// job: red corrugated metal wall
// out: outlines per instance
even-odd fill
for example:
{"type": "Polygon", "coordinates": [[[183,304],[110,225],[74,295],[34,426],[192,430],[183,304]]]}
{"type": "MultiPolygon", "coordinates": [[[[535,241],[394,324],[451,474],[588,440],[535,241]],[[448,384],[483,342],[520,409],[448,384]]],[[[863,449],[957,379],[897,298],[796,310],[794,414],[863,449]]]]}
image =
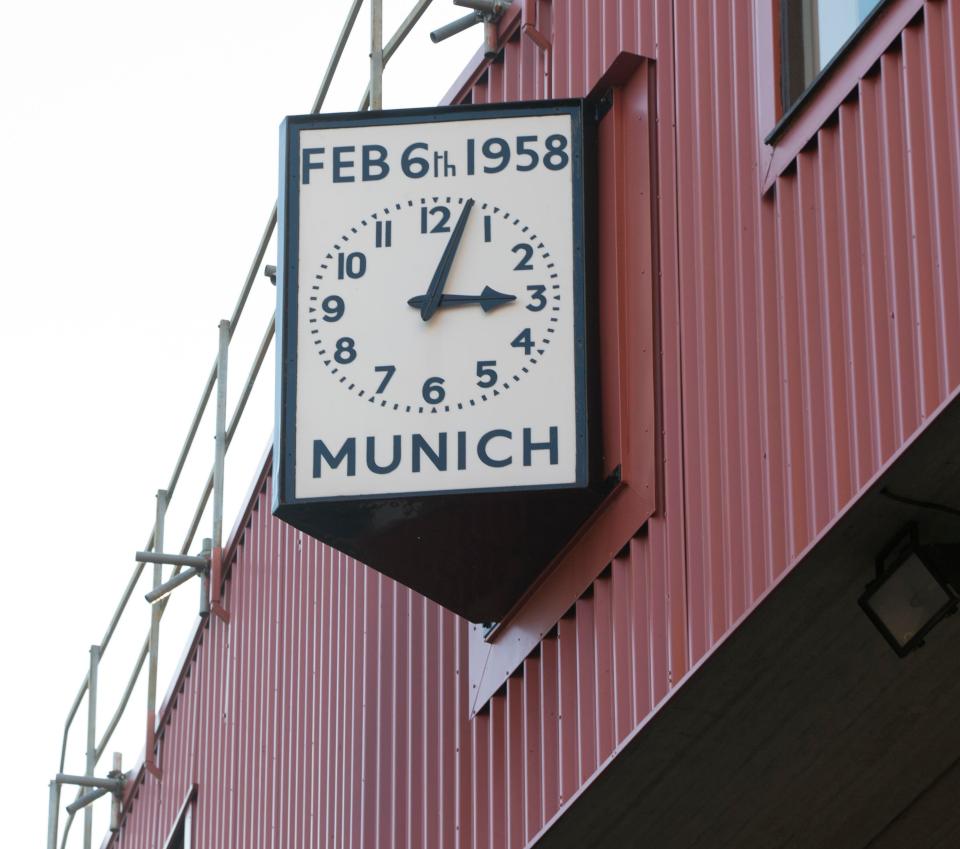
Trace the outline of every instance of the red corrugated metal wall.
{"type": "Polygon", "coordinates": [[[540,29],[555,34],[550,90],[539,48],[518,35],[470,93],[475,102],[586,95],[622,50],[656,60],[663,475],[662,509],[577,602],[480,715],[468,721],[467,626],[449,613],[272,519],[265,483],[235,548],[226,597],[232,622],[210,621],[166,716],[160,745],[162,782],[141,774],[115,846],[157,847],[191,784],[196,782],[198,847],[522,847],[532,839],[698,660],[706,654],[960,381],[960,2],[931,0],[908,28],[765,196],[760,189],[753,4],[615,0],[537,0],[540,29]]]}

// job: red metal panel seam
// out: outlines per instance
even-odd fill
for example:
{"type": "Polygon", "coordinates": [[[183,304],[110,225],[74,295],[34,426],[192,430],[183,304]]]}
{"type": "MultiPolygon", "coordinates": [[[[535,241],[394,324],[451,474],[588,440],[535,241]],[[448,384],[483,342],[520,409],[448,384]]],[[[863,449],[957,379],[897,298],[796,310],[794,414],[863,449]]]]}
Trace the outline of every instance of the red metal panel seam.
{"type": "Polygon", "coordinates": [[[288,693],[290,705],[290,745],[296,750],[288,756],[287,773],[294,786],[288,788],[285,795],[288,823],[284,830],[287,840],[295,846],[308,840],[309,817],[307,788],[310,774],[310,732],[307,716],[310,680],[310,653],[308,617],[310,573],[309,564],[309,541],[296,531],[292,538],[293,572],[287,609],[289,652],[293,681],[288,693]]]}
{"type": "Polygon", "coordinates": [[[330,690],[329,670],[332,651],[332,625],[328,603],[332,571],[329,567],[332,552],[325,546],[318,544],[316,561],[317,577],[316,605],[318,626],[317,633],[316,711],[317,791],[316,796],[318,847],[329,847],[331,842],[330,829],[331,818],[330,799],[331,776],[329,772],[330,754],[329,705],[328,701],[330,690]]]}
{"type": "Polygon", "coordinates": [[[357,695],[358,668],[357,656],[362,653],[365,644],[357,622],[359,614],[357,610],[358,574],[364,568],[345,555],[335,555],[336,615],[333,623],[334,643],[337,647],[337,688],[334,694],[337,742],[334,773],[338,785],[334,794],[333,815],[337,821],[335,840],[338,848],[352,843],[354,822],[352,810],[360,798],[356,785],[357,718],[359,713],[357,695]]]}
{"type": "Polygon", "coordinates": [[[442,847],[453,847],[457,837],[456,795],[457,753],[455,745],[458,720],[456,713],[457,658],[456,635],[458,619],[451,613],[439,607],[441,645],[443,649],[442,684],[440,688],[440,711],[443,733],[443,744],[441,752],[442,828],[440,842],[442,847]]]}
{"type": "Polygon", "coordinates": [[[558,624],[558,657],[559,723],[559,769],[560,802],[561,807],[572,797],[578,785],[578,745],[577,688],[576,621],[573,616],[565,616],[558,624]]]}
{"type": "Polygon", "coordinates": [[[489,815],[490,843],[491,849],[508,849],[507,795],[507,784],[505,770],[507,754],[505,750],[506,742],[505,724],[506,704],[506,686],[490,700],[489,715],[489,771],[488,775],[490,802],[489,807],[489,815]]]}
{"type": "Polygon", "coordinates": [[[463,620],[456,620],[457,661],[456,680],[457,689],[456,712],[457,720],[456,724],[457,766],[456,776],[457,820],[457,838],[453,849],[473,849],[473,817],[475,810],[473,803],[472,784],[472,767],[475,755],[472,745],[472,723],[468,716],[472,703],[468,674],[469,650],[468,624],[463,620]]]}
{"type": "Polygon", "coordinates": [[[425,785],[424,802],[425,846],[433,846],[440,838],[440,807],[438,801],[440,786],[439,756],[434,747],[440,725],[439,718],[440,658],[438,642],[439,636],[439,618],[437,605],[425,600],[426,640],[424,650],[425,663],[424,688],[422,696],[424,721],[425,759],[424,773],[425,785]]]}
{"type": "MultiPolygon", "coordinates": [[[[757,149],[751,142],[744,125],[738,125],[739,174],[743,185],[749,187],[740,191],[740,218],[745,222],[738,233],[740,255],[748,258],[741,263],[741,273],[754,279],[752,283],[744,282],[744,296],[748,305],[745,314],[753,317],[754,337],[749,351],[745,351],[746,365],[744,404],[744,413],[747,426],[744,430],[743,450],[750,458],[748,472],[748,490],[753,493],[763,493],[765,481],[763,446],[762,383],[763,367],[762,299],[758,290],[765,282],[763,255],[770,247],[762,240],[754,241],[759,232],[764,206],[763,199],[750,184],[760,185],[761,177],[757,149]]],[[[762,511],[748,520],[750,570],[744,586],[748,606],[766,584],[767,567],[764,522],[766,517],[762,511]]],[[[744,63],[737,63],[737,75],[744,74],[737,87],[749,100],[753,139],[757,139],[760,116],[759,92],[756,83],[759,68],[748,69],[744,63]]],[[[738,37],[737,55],[753,54],[753,38],[758,29],[757,8],[753,4],[750,19],[738,17],[738,24],[743,30],[738,37]]],[[[745,323],[741,332],[746,333],[747,327],[745,323]]]]}
{"type": "Polygon", "coordinates": [[[938,335],[943,365],[941,369],[940,396],[945,395],[960,378],[960,334],[952,332],[952,327],[960,313],[957,287],[951,283],[960,277],[960,263],[957,256],[958,228],[954,211],[959,207],[960,162],[949,154],[960,147],[960,131],[956,130],[957,110],[948,107],[953,101],[949,92],[957,92],[956,79],[951,86],[948,81],[951,67],[956,74],[956,63],[944,62],[944,55],[950,52],[947,42],[949,32],[948,5],[941,3],[927,5],[925,12],[924,41],[923,88],[927,95],[925,113],[925,127],[931,150],[929,154],[934,178],[930,181],[935,211],[933,218],[933,238],[936,252],[937,284],[939,298],[938,335]],[[949,104],[947,108],[940,108],[938,104],[949,104]]]}
{"type": "MultiPolygon", "coordinates": [[[[690,248],[681,251],[679,234],[692,231],[684,225],[694,203],[687,198],[694,190],[685,170],[679,166],[680,160],[688,163],[692,172],[696,169],[693,151],[686,148],[682,141],[690,131],[686,123],[689,117],[680,106],[693,86],[691,78],[692,62],[673,63],[673,76],[675,112],[673,118],[676,165],[675,176],[677,252],[675,263],[678,309],[678,375],[680,417],[676,424],[681,433],[683,500],[680,512],[687,517],[693,507],[695,496],[687,482],[698,477],[699,457],[685,423],[694,419],[698,405],[697,394],[685,377],[690,368],[688,346],[695,346],[699,333],[692,328],[693,341],[689,341],[683,327],[683,318],[696,312],[687,308],[689,294],[685,285],[685,256],[689,256],[690,248]]],[[[701,654],[700,648],[703,643],[703,606],[695,596],[694,584],[699,592],[702,585],[691,537],[693,530],[686,520],[683,524],[683,557],[686,588],[685,613],[687,656],[688,665],[701,654]]],[[[692,22],[679,16],[692,10],[687,5],[670,4],[673,20],[673,41],[674,57],[684,51],[679,43],[681,24],[685,33],[691,32],[692,22]]]]}
{"type": "Polygon", "coordinates": [[[781,508],[787,529],[788,550],[790,558],[794,557],[808,535],[804,478],[803,434],[793,422],[803,421],[801,375],[799,360],[801,351],[797,322],[797,310],[795,286],[797,265],[794,247],[797,243],[795,211],[796,177],[781,178],[778,184],[776,199],[779,249],[777,284],[780,296],[779,312],[781,373],[785,388],[782,398],[783,412],[781,419],[783,430],[786,499],[781,508]]]}
{"type": "Polygon", "coordinates": [[[392,648],[393,676],[394,735],[392,776],[395,784],[395,808],[394,843],[399,846],[408,847],[409,809],[410,786],[404,779],[409,759],[408,750],[409,677],[407,670],[411,658],[409,654],[410,602],[411,590],[398,586],[395,594],[394,637],[392,648]]]}
{"type": "Polygon", "coordinates": [[[821,205],[818,234],[821,247],[818,274],[825,292],[822,302],[821,322],[825,330],[823,334],[825,367],[824,373],[829,425],[826,430],[827,447],[831,480],[828,516],[832,516],[853,496],[852,454],[849,439],[851,429],[847,399],[850,393],[846,382],[848,357],[846,353],[847,341],[844,334],[844,284],[841,271],[840,246],[837,234],[842,233],[842,215],[838,190],[840,183],[837,162],[838,124],[822,129],[819,137],[817,179],[817,190],[821,205]]]}
{"type": "Polygon", "coordinates": [[[612,619],[611,579],[606,573],[602,573],[594,583],[593,606],[595,633],[593,640],[595,677],[593,684],[595,703],[594,707],[595,717],[597,761],[603,761],[610,755],[616,743],[613,695],[614,685],[612,673],[613,665],[610,627],[612,619]]]}
{"type": "MultiPolygon", "coordinates": [[[[735,436],[735,449],[740,457],[740,486],[733,492],[737,505],[740,542],[732,551],[732,563],[742,562],[738,575],[731,575],[731,619],[737,619],[748,606],[762,538],[757,539],[760,524],[753,520],[749,502],[760,489],[758,458],[759,438],[759,404],[755,394],[758,388],[757,364],[758,358],[756,329],[758,316],[754,289],[750,272],[757,243],[745,239],[745,233],[756,232],[756,223],[752,215],[756,202],[752,192],[742,187],[751,185],[757,173],[751,140],[757,136],[753,87],[757,69],[748,63],[731,60],[731,90],[736,92],[741,105],[738,109],[739,120],[732,121],[731,134],[734,166],[731,170],[735,195],[733,209],[734,232],[731,239],[732,274],[737,283],[737,306],[733,321],[736,332],[736,355],[739,367],[733,381],[736,387],[734,407],[740,425],[735,436]]],[[[751,4],[751,15],[734,15],[730,27],[731,57],[751,54],[754,9],[751,4]]]]}
{"type": "Polygon", "coordinates": [[[272,665],[265,647],[272,645],[270,626],[271,596],[264,565],[271,561],[274,551],[272,540],[274,527],[265,514],[263,518],[262,559],[257,563],[258,601],[258,633],[251,650],[257,661],[261,674],[257,681],[259,693],[257,716],[255,724],[258,744],[255,755],[256,773],[253,795],[256,811],[253,822],[252,838],[256,843],[265,847],[269,846],[270,777],[267,765],[269,761],[271,723],[270,705],[271,687],[270,678],[272,665]]]}
{"type": "Polygon", "coordinates": [[[877,452],[875,429],[870,425],[872,404],[871,385],[872,370],[869,363],[869,311],[864,272],[862,199],[859,189],[859,176],[861,172],[859,131],[861,127],[858,106],[847,102],[839,110],[839,181],[842,210],[839,240],[843,263],[841,279],[843,283],[845,320],[845,337],[849,340],[847,350],[849,383],[852,388],[848,402],[854,472],[853,489],[858,491],[868,478],[877,452]]]}
{"type": "Polygon", "coordinates": [[[542,821],[546,822],[558,809],[560,804],[560,776],[559,753],[560,747],[559,728],[558,639],[554,632],[545,637],[541,644],[540,663],[541,667],[540,684],[540,717],[541,751],[542,821]]]}
{"type": "Polygon", "coordinates": [[[878,220],[882,212],[882,198],[877,196],[883,189],[884,176],[882,172],[879,144],[880,134],[880,87],[877,73],[862,80],[860,93],[861,107],[861,159],[863,167],[861,187],[866,226],[863,230],[867,240],[865,249],[868,302],[870,307],[869,344],[872,381],[876,412],[872,418],[878,425],[877,451],[870,468],[876,468],[893,450],[897,438],[895,424],[897,417],[892,393],[893,369],[890,356],[887,295],[884,285],[883,261],[885,240],[879,234],[884,230],[878,220]]]}
{"type": "Polygon", "coordinates": [[[706,167],[700,171],[699,192],[699,263],[694,265],[695,281],[690,281],[702,294],[698,318],[703,335],[700,366],[702,373],[696,390],[702,398],[697,444],[703,475],[699,481],[698,522],[693,526],[703,528],[698,547],[703,579],[706,585],[706,625],[704,650],[726,630],[728,620],[726,575],[727,519],[723,488],[725,458],[722,450],[712,454],[709,449],[715,437],[722,445],[726,436],[722,412],[723,336],[719,331],[716,318],[722,311],[726,293],[721,279],[724,249],[719,199],[723,193],[721,183],[724,169],[719,168],[719,133],[720,111],[716,88],[717,73],[705,74],[703,68],[716,65],[717,8],[711,3],[708,14],[698,14],[697,40],[696,65],[702,85],[697,85],[699,144],[700,157],[706,167]],[[703,150],[713,151],[715,159],[703,156],[703,150]]]}
{"type": "Polygon", "coordinates": [[[256,525],[260,501],[258,497],[250,512],[250,526],[244,533],[244,545],[236,551],[227,581],[227,593],[225,597],[231,613],[234,654],[232,661],[235,670],[231,696],[234,703],[235,738],[236,742],[232,758],[236,772],[235,779],[237,816],[227,834],[227,841],[239,845],[240,835],[249,833],[249,818],[251,806],[248,801],[246,782],[249,776],[252,742],[248,717],[250,700],[243,697],[252,666],[246,660],[246,647],[250,631],[250,595],[246,590],[249,580],[245,573],[251,572],[254,549],[256,534],[256,525]]]}
{"type": "Polygon", "coordinates": [[[281,781],[277,799],[278,845],[289,846],[290,834],[290,824],[294,821],[293,800],[296,796],[287,789],[297,780],[294,764],[297,756],[294,745],[294,704],[293,693],[296,679],[294,661],[295,634],[290,613],[295,593],[298,559],[296,552],[297,544],[297,533],[291,526],[283,536],[281,556],[284,560],[284,580],[278,596],[281,606],[280,620],[282,645],[282,667],[284,671],[280,688],[281,713],[280,748],[277,754],[278,771],[281,781]]]}
{"type": "Polygon", "coordinates": [[[237,589],[233,594],[233,604],[240,610],[231,618],[238,635],[237,680],[238,726],[243,729],[241,758],[243,765],[241,771],[240,817],[237,825],[238,845],[240,845],[240,835],[250,835],[253,829],[252,764],[254,757],[255,733],[253,725],[253,700],[243,697],[249,688],[249,682],[256,673],[256,667],[251,658],[250,648],[255,621],[254,596],[249,587],[255,576],[255,564],[258,553],[260,516],[263,512],[259,501],[251,517],[251,527],[247,535],[245,550],[250,567],[243,573],[236,562],[230,571],[230,583],[237,589]]]}
{"type": "MultiPolygon", "coordinates": [[[[690,664],[690,610],[687,535],[684,506],[687,501],[685,444],[681,425],[684,415],[684,394],[679,376],[682,372],[683,334],[681,328],[681,297],[679,281],[680,247],[680,216],[677,159],[679,150],[677,116],[678,81],[675,7],[671,0],[659,0],[655,7],[656,52],[657,66],[651,74],[650,119],[656,122],[651,155],[657,200],[659,278],[661,311],[670,306],[669,319],[661,312],[662,426],[667,431],[663,436],[665,493],[663,528],[665,561],[670,579],[671,626],[670,633],[670,681],[678,681],[690,664]],[[672,387],[668,376],[676,376],[672,387]],[[667,422],[674,422],[675,426],[667,429],[667,422]]],[[[650,528],[658,528],[659,522],[654,518],[650,528]]],[[[638,13],[637,27],[642,20],[638,13]]]]}
{"type": "MultiPolygon", "coordinates": [[[[943,64],[952,71],[952,75],[948,76],[950,97],[948,110],[950,131],[945,151],[952,154],[948,171],[953,177],[952,184],[954,188],[952,210],[952,244],[954,252],[954,275],[951,279],[956,279],[956,268],[960,263],[957,256],[960,247],[960,14],[955,5],[940,8],[947,20],[944,30],[945,51],[948,55],[943,64]]],[[[960,377],[956,377],[959,366],[951,371],[951,387],[960,382],[960,377]]],[[[960,313],[960,306],[954,306],[952,315],[955,320],[960,313]]],[[[960,346],[960,339],[955,339],[955,348],[960,346]]],[[[952,360],[952,364],[956,364],[959,355],[952,360]]]]}
{"type": "Polygon", "coordinates": [[[525,759],[523,729],[523,693],[524,679],[523,675],[512,675],[506,683],[506,694],[504,700],[504,723],[502,736],[504,765],[503,788],[502,798],[504,802],[502,817],[505,821],[506,841],[503,845],[509,849],[521,849],[525,844],[525,819],[524,768],[525,759]]]}
{"type": "Polygon", "coordinates": [[[525,660],[522,682],[523,781],[525,803],[523,826],[523,844],[525,844],[538,832],[544,821],[542,805],[543,801],[542,748],[541,728],[538,724],[542,719],[541,693],[542,689],[541,681],[542,673],[540,654],[533,654],[525,660]]]}
{"type": "MultiPolygon", "coordinates": [[[[412,665],[410,685],[410,788],[422,787],[425,781],[426,753],[428,738],[424,720],[423,695],[426,687],[425,678],[425,666],[427,631],[427,622],[424,614],[427,602],[423,597],[417,596],[414,602],[415,614],[411,621],[416,623],[411,632],[411,651],[412,665]]],[[[424,821],[425,813],[422,793],[418,799],[411,792],[410,827],[410,846],[424,845],[425,826],[424,821]]]]}
{"type": "Polygon", "coordinates": [[[919,392],[915,376],[920,365],[916,360],[915,322],[908,285],[909,246],[902,237],[907,231],[904,152],[905,136],[902,103],[903,95],[899,70],[903,54],[898,50],[881,56],[881,111],[884,164],[884,188],[887,261],[885,265],[887,286],[892,308],[890,331],[895,368],[896,404],[898,427],[895,443],[900,444],[906,436],[915,431],[919,423],[919,392]]]}
{"type": "Polygon", "coordinates": [[[927,125],[925,120],[926,102],[923,71],[923,42],[925,25],[916,20],[902,34],[901,86],[904,93],[903,111],[906,151],[906,181],[910,235],[910,276],[917,341],[917,362],[920,370],[918,409],[920,419],[924,420],[937,405],[942,394],[940,343],[938,338],[939,284],[934,268],[935,247],[932,239],[934,228],[930,213],[936,192],[925,143],[927,125]]]}
{"type": "Polygon", "coordinates": [[[623,49],[621,43],[624,33],[621,19],[623,3],[616,0],[605,0],[602,9],[602,18],[600,28],[600,58],[598,76],[601,76],[613,60],[623,49]]]}
{"type": "Polygon", "coordinates": [[[631,575],[628,557],[617,556],[611,565],[612,616],[611,621],[614,672],[612,677],[613,691],[614,729],[614,740],[619,741],[634,724],[632,692],[634,679],[634,666],[635,658],[633,652],[634,642],[631,638],[631,622],[630,589],[631,575]]]}
{"type": "Polygon", "coordinates": [[[572,64],[570,60],[571,48],[571,30],[569,25],[570,13],[568,6],[568,0],[555,0],[552,6],[552,11],[555,18],[553,62],[554,98],[568,98],[572,89],[571,82],[571,74],[572,64]]]}
{"type": "Polygon", "coordinates": [[[577,764],[577,786],[581,785],[595,770],[598,762],[597,753],[597,725],[595,685],[596,666],[594,641],[595,635],[594,600],[591,594],[579,599],[575,605],[576,679],[577,723],[576,727],[578,759],[577,764]]]}
{"type": "Polygon", "coordinates": [[[320,695],[321,701],[322,756],[321,787],[323,806],[321,816],[325,845],[338,848],[342,843],[338,813],[341,789],[338,772],[339,728],[339,714],[340,708],[339,679],[342,639],[339,617],[340,574],[343,555],[324,546],[320,567],[322,579],[321,614],[323,625],[323,642],[324,646],[320,695]]]}
{"type": "Polygon", "coordinates": [[[475,849],[485,849],[491,845],[490,822],[490,802],[491,794],[489,774],[489,731],[490,719],[488,710],[474,716],[471,728],[473,740],[472,746],[473,758],[472,786],[474,807],[473,816],[473,842],[475,849]]]}
{"type": "Polygon", "coordinates": [[[579,91],[585,93],[590,91],[603,72],[603,36],[602,23],[605,10],[611,0],[600,0],[594,4],[583,3],[581,7],[581,36],[580,43],[583,48],[583,71],[579,91]],[[593,4],[592,14],[589,8],[593,4]]]}
{"type": "Polygon", "coordinates": [[[555,69],[553,65],[553,60],[557,38],[554,24],[553,5],[552,0],[538,0],[537,9],[537,21],[538,29],[547,35],[549,40],[554,47],[548,52],[540,52],[538,60],[538,92],[542,98],[549,98],[554,96],[553,92],[555,69]]]}
{"type": "Polygon", "coordinates": [[[318,547],[313,539],[303,540],[302,558],[305,575],[302,592],[303,628],[306,647],[304,662],[304,684],[302,691],[305,704],[302,711],[303,730],[304,766],[302,801],[303,807],[303,840],[307,845],[320,846],[318,805],[319,791],[317,780],[319,769],[317,746],[318,717],[317,712],[317,649],[319,638],[317,627],[318,620],[317,599],[319,577],[317,563],[318,547]]]}
{"type": "Polygon", "coordinates": [[[379,802],[378,845],[384,847],[392,846],[395,821],[395,764],[393,747],[395,728],[393,662],[391,647],[396,642],[393,638],[396,585],[394,581],[384,577],[380,579],[380,598],[378,604],[378,628],[377,651],[379,668],[377,679],[377,703],[378,749],[376,785],[379,802]]]}
{"type": "MultiPolygon", "coordinates": [[[[749,513],[740,503],[744,495],[743,454],[736,450],[743,429],[738,414],[742,370],[740,352],[742,333],[718,333],[716,362],[719,393],[717,404],[720,450],[718,491],[723,494],[713,511],[720,513],[719,534],[711,571],[719,574],[722,591],[722,632],[728,628],[739,605],[736,584],[731,568],[744,562],[741,541],[745,535],[744,523],[749,513]]],[[[718,310],[714,319],[727,328],[736,328],[742,312],[736,263],[737,200],[736,168],[723,167],[720,156],[736,149],[735,124],[743,121],[738,108],[735,122],[732,110],[716,108],[714,145],[717,197],[716,212],[717,216],[716,271],[718,310]]],[[[732,71],[734,64],[731,16],[723,18],[716,12],[711,29],[711,50],[715,71],[711,76],[715,102],[721,105],[723,91],[739,97],[732,71]]]]}
{"type": "Polygon", "coordinates": [[[799,243],[797,275],[800,326],[803,423],[805,463],[805,496],[809,522],[801,544],[805,544],[826,523],[831,491],[826,428],[832,420],[832,412],[825,389],[824,358],[823,354],[825,342],[821,324],[821,280],[819,272],[823,248],[819,238],[818,213],[820,200],[818,192],[817,168],[819,161],[819,151],[808,151],[798,155],[796,175],[797,222],[799,243]]]}
{"type": "Polygon", "coordinates": [[[352,658],[356,645],[355,637],[352,631],[350,586],[348,577],[356,567],[352,560],[345,555],[340,554],[335,557],[334,579],[336,588],[334,622],[337,650],[335,705],[335,731],[337,739],[334,761],[336,788],[334,795],[334,814],[336,821],[335,839],[338,846],[344,846],[348,838],[347,807],[351,789],[348,781],[351,752],[348,748],[350,739],[349,730],[352,719],[350,712],[350,699],[353,691],[352,672],[352,658]]]}

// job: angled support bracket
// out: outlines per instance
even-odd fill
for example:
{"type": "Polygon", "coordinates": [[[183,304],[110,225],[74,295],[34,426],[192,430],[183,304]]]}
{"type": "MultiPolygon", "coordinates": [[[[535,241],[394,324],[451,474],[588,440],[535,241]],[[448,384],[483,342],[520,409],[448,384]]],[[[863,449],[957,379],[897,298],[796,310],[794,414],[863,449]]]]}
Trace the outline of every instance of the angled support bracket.
{"type": "Polygon", "coordinates": [[[523,0],[521,30],[524,35],[529,38],[542,50],[548,53],[552,50],[552,43],[543,32],[538,29],[535,22],[537,17],[536,12],[536,0],[523,0]]]}
{"type": "MultiPolygon", "coordinates": [[[[123,794],[127,784],[127,777],[122,770],[121,753],[113,753],[113,767],[105,779],[92,776],[79,776],[59,773],[51,784],[51,807],[59,797],[59,787],[64,784],[69,784],[91,788],[90,792],[83,794],[70,804],[66,806],[66,810],[71,816],[88,807],[91,803],[108,794],[113,794],[110,827],[111,831],[118,831],[123,794]]],[[[51,817],[54,824],[53,834],[55,835],[55,812],[51,812],[51,817]]]]}
{"type": "Polygon", "coordinates": [[[219,547],[212,550],[209,580],[210,586],[210,610],[225,623],[230,623],[230,612],[222,605],[222,571],[223,549],[219,547]]]}

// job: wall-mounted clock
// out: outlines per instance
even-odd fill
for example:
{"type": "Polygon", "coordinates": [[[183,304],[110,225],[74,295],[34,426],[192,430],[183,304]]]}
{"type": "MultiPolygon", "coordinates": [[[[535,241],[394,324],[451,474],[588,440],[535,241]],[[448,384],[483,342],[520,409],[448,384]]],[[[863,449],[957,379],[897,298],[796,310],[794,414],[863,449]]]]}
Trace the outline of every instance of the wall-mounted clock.
{"type": "Polygon", "coordinates": [[[283,125],[278,300],[278,414],[275,456],[275,513],[465,614],[495,614],[512,592],[491,587],[497,603],[471,569],[496,576],[513,550],[526,562],[515,574],[534,574],[562,542],[598,495],[590,486],[597,423],[591,420],[590,184],[591,130],[580,100],[531,105],[478,107],[287,118],[283,125]],[[441,584],[457,583],[457,560],[472,576],[454,592],[459,598],[472,583],[471,601],[456,601],[427,576],[445,570],[441,584]],[[535,517],[542,512],[562,526],[552,531],[535,517]],[[538,533],[533,544],[515,538],[538,533]]]}

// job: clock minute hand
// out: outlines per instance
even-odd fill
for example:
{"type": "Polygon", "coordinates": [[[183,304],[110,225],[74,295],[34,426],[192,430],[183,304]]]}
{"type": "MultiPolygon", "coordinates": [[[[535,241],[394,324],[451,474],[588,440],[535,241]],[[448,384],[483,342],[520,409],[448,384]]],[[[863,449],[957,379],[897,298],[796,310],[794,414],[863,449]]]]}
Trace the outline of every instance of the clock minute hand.
{"type": "Polygon", "coordinates": [[[439,305],[443,290],[464,231],[467,220],[474,203],[473,199],[469,197],[466,202],[442,255],[421,305],[421,317],[423,321],[428,321],[436,311],[439,305]]]}
{"type": "MultiPolygon", "coordinates": [[[[436,308],[443,308],[467,305],[479,305],[485,313],[516,300],[516,296],[502,293],[486,285],[481,294],[477,295],[442,294],[436,308]]],[[[421,309],[426,300],[425,294],[409,299],[407,303],[413,307],[421,309]]]]}

